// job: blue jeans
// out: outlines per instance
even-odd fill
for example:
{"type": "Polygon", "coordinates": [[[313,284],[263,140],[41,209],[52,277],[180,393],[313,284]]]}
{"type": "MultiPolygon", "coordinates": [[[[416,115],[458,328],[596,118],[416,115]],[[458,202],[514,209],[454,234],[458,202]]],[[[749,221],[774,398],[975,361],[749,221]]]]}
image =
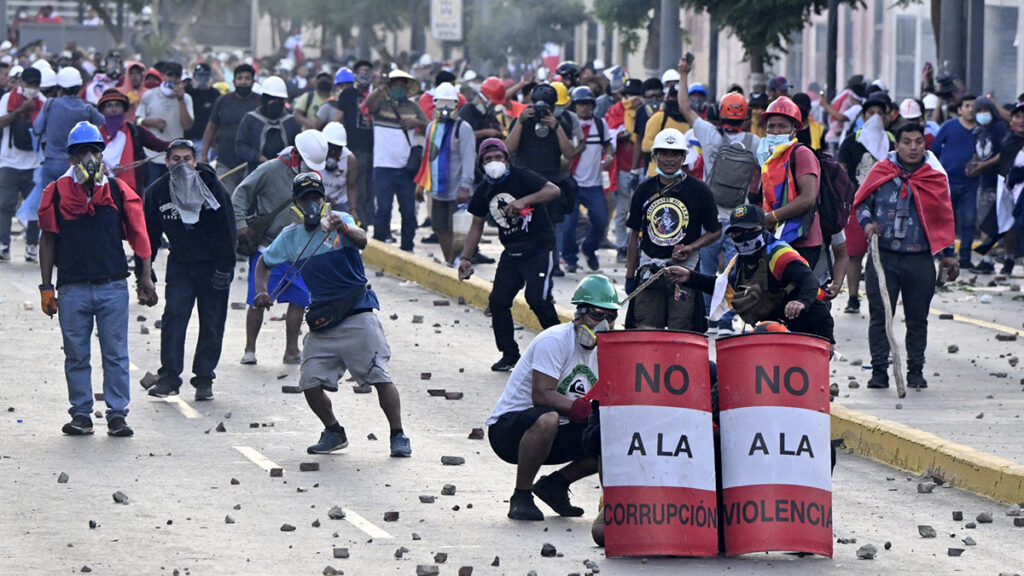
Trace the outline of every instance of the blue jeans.
{"type": "Polygon", "coordinates": [[[958,251],[958,257],[962,267],[970,265],[972,245],[976,234],[977,206],[978,185],[976,181],[959,183],[950,182],[952,204],[954,209],[956,227],[960,237],[960,243],[958,251]]]}
{"type": "Polygon", "coordinates": [[[588,187],[580,186],[578,190],[577,203],[559,226],[557,232],[560,236],[560,244],[562,259],[568,264],[576,264],[580,248],[586,254],[594,253],[598,248],[607,231],[608,212],[604,192],[602,186],[594,186],[588,187]],[[587,208],[590,225],[588,232],[581,245],[576,242],[576,231],[579,220],[579,208],[581,204],[587,208]]]}
{"type": "Polygon", "coordinates": [[[93,393],[91,381],[90,348],[94,319],[101,350],[103,369],[103,392],[107,408],[106,417],[127,416],[130,397],[128,339],[129,299],[127,279],[96,285],[84,283],[63,284],[58,291],[58,316],[63,338],[65,358],[65,372],[71,406],[69,413],[73,416],[90,416],[93,411],[93,393]]]}
{"type": "Polygon", "coordinates": [[[162,317],[161,338],[161,367],[158,373],[161,379],[168,380],[180,387],[182,381],[180,376],[183,371],[186,333],[194,305],[198,307],[199,335],[192,366],[194,376],[191,381],[192,385],[212,383],[216,376],[214,371],[220,358],[228,305],[229,289],[213,289],[212,278],[216,268],[214,263],[193,264],[186,266],[169,259],[166,271],[165,305],[162,317]]]}
{"type": "Polygon", "coordinates": [[[397,196],[401,218],[401,249],[408,251],[413,250],[415,231],[417,226],[416,217],[415,192],[415,184],[407,171],[400,168],[382,168],[378,167],[373,169],[373,182],[376,201],[376,209],[374,217],[374,224],[373,237],[378,240],[385,241],[390,235],[390,224],[394,198],[397,196]]]}
{"type": "Polygon", "coordinates": [[[633,194],[633,174],[627,170],[619,170],[617,176],[618,187],[614,193],[615,199],[615,211],[614,222],[616,242],[616,248],[620,250],[626,250],[628,238],[628,230],[626,226],[626,222],[633,194]]]}
{"type": "MultiPolygon", "coordinates": [[[[701,249],[700,256],[699,273],[711,276],[718,276],[719,257],[723,252],[726,265],[737,253],[734,243],[729,235],[723,233],[719,239],[701,249]]],[[[721,317],[720,322],[730,323],[736,313],[731,309],[721,317]]],[[[710,314],[710,308],[711,294],[703,294],[706,311],[710,314]]],[[[728,223],[728,217],[718,216],[719,222],[725,227],[728,223]]]]}
{"type": "Polygon", "coordinates": [[[34,180],[36,184],[28,198],[27,197],[15,215],[24,223],[38,221],[38,211],[41,201],[43,189],[64,174],[69,168],[68,160],[59,160],[49,159],[44,161],[40,167],[36,169],[34,180]]]}

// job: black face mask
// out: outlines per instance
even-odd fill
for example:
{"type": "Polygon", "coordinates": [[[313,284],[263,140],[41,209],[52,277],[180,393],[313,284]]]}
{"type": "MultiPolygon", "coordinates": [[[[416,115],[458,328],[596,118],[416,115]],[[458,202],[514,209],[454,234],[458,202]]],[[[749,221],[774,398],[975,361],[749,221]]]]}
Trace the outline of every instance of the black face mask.
{"type": "Polygon", "coordinates": [[[321,92],[329,92],[333,85],[331,81],[327,80],[323,80],[318,82],[316,86],[317,90],[321,92]]]}
{"type": "Polygon", "coordinates": [[[310,200],[302,203],[300,208],[302,215],[303,224],[307,231],[311,231],[320,226],[322,206],[320,202],[315,200],[310,200]]]}
{"type": "Polygon", "coordinates": [[[272,119],[275,119],[281,116],[284,112],[285,106],[285,102],[280,99],[273,99],[264,103],[261,107],[265,116],[272,119]]]}
{"type": "Polygon", "coordinates": [[[246,87],[242,87],[236,86],[235,90],[238,95],[242,97],[248,97],[252,92],[252,87],[250,86],[246,87]]]}

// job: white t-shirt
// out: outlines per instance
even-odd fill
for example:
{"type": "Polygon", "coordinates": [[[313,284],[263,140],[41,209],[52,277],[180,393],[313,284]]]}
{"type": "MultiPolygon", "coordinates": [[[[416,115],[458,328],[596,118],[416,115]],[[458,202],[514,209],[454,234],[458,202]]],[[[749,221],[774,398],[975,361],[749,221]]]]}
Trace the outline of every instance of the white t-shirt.
{"type": "Polygon", "coordinates": [[[349,160],[352,155],[347,146],[343,148],[338,161],[338,169],[335,171],[329,171],[325,169],[321,171],[327,199],[336,206],[348,202],[347,181],[349,170],[349,160]]]}
{"type": "MultiPolygon", "coordinates": [[[[597,381],[597,350],[586,351],[575,343],[575,326],[570,322],[546,329],[532,341],[511,374],[503,394],[486,422],[488,426],[494,424],[504,414],[528,409],[534,406],[532,398],[532,377],[535,370],[557,379],[559,392],[571,399],[575,399],[584,396],[597,381]]],[[[563,417],[559,423],[566,423],[567,419],[563,417]]]]}
{"type": "Polygon", "coordinates": [[[573,174],[578,186],[587,187],[602,186],[601,163],[604,153],[604,143],[614,144],[614,135],[607,127],[603,120],[597,118],[586,120],[580,118],[580,135],[586,134],[586,144],[579,157],[579,161],[573,174]],[[604,141],[601,140],[601,130],[595,122],[602,122],[604,141]]]}
{"type": "MultiPolygon", "coordinates": [[[[4,127],[0,136],[0,167],[23,170],[34,169],[41,164],[41,158],[37,151],[25,151],[14,147],[11,141],[10,134],[10,125],[4,127]]],[[[9,92],[0,97],[0,115],[6,115],[9,99],[11,93],[9,92]]]]}
{"type": "MultiPolygon", "coordinates": [[[[704,170],[705,180],[710,175],[718,150],[725,142],[732,143],[737,142],[742,143],[747,133],[743,132],[734,133],[720,130],[711,123],[698,117],[692,128],[694,135],[700,143],[704,164],[704,170]]],[[[731,213],[731,209],[718,206],[719,219],[727,221],[731,213]]],[[[760,140],[756,134],[751,134],[750,150],[756,154],[760,140]]]]}
{"type": "MultiPolygon", "coordinates": [[[[169,97],[162,94],[160,88],[148,90],[143,96],[135,113],[139,123],[145,118],[159,118],[165,120],[167,124],[163,130],[148,128],[151,132],[159,138],[170,141],[184,136],[184,128],[182,123],[180,103],[176,97],[169,97]]],[[[148,156],[153,157],[152,163],[165,164],[165,153],[152,151],[147,148],[145,151],[148,156]]],[[[184,98],[187,112],[191,118],[195,119],[192,97],[185,93],[184,98]]]]}

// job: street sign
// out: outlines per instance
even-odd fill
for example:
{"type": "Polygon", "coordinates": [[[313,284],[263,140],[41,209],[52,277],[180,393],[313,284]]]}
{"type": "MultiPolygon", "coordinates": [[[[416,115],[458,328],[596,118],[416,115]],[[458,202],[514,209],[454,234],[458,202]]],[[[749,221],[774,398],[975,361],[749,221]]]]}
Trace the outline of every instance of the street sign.
{"type": "Polygon", "coordinates": [[[435,39],[442,41],[463,41],[463,5],[462,0],[431,0],[431,33],[435,39]]]}

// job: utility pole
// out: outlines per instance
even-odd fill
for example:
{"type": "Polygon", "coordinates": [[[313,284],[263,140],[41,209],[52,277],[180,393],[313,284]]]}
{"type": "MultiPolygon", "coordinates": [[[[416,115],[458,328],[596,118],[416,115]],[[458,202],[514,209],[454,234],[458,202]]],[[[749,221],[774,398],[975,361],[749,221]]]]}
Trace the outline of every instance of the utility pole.
{"type": "Polygon", "coordinates": [[[717,84],[718,80],[719,40],[719,28],[713,18],[709,18],[709,63],[708,90],[712,97],[718,97],[719,93],[717,84]]]}
{"type": "Polygon", "coordinates": [[[942,0],[942,14],[940,30],[939,58],[937,78],[947,72],[957,79],[966,80],[965,72],[967,39],[966,32],[967,13],[966,8],[966,0],[942,0]]]}
{"type": "Polygon", "coordinates": [[[838,0],[829,0],[827,19],[826,78],[826,96],[830,102],[835,97],[837,93],[838,39],[838,0]]]}
{"type": "Polygon", "coordinates": [[[969,92],[977,93],[979,96],[985,92],[984,80],[984,19],[985,5],[984,0],[969,0],[967,31],[967,38],[966,71],[965,82],[969,92]]]}
{"type": "Polygon", "coordinates": [[[678,0],[661,0],[661,9],[659,55],[659,62],[660,72],[677,67],[682,51],[680,36],[680,5],[678,0]]]}

